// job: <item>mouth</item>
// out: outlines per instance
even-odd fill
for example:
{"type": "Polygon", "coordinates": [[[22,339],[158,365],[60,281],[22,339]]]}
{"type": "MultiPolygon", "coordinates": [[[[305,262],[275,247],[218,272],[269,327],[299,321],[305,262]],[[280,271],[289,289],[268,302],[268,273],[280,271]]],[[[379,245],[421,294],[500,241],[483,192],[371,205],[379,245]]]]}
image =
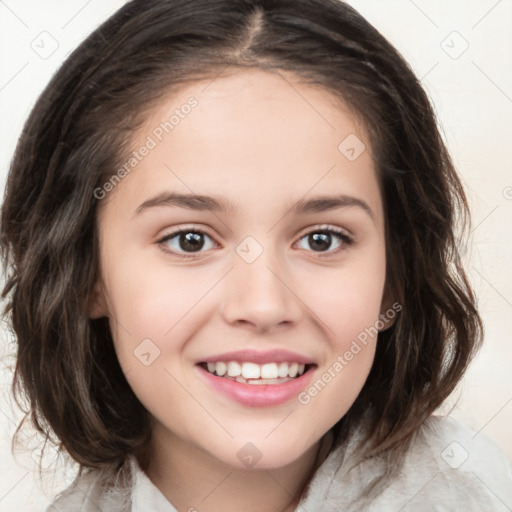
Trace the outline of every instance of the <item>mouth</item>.
{"type": "Polygon", "coordinates": [[[214,376],[244,384],[253,385],[279,385],[299,378],[317,365],[294,362],[273,362],[261,364],[245,361],[232,361],[201,362],[197,364],[209,373],[214,376]]]}
{"type": "Polygon", "coordinates": [[[217,396],[228,398],[230,403],[234,402],[250,407],[268,407],[281,405],[298,399],[299,394],[309,385],[313,378],[317,365],[297,355],[294,359],[290,353],[275,353],[272,360],[267,353],[265,356],[253,353],[246,353],[236,361],[234,352],[231,357],[221,356],[212,358],[208,361],[201,361],[195,364],[198,374],[209,390],[213,391],[217,396]],[[244,357],[252,359],[251,361],[244,360],[244,357]]]}

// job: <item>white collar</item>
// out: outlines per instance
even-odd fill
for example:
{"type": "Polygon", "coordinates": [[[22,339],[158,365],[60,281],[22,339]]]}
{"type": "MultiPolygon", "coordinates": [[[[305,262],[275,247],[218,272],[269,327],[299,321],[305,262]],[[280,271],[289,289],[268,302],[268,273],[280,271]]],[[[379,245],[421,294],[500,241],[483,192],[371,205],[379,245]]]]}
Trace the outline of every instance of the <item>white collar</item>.
{"type": "Polygon", "coordinates": [[[178,512],[157,487],[142,470],[134,456],[130,456],[130,460],[131,474],[133,479],[132,490],[132,508],[131,512],[178,512]]]}

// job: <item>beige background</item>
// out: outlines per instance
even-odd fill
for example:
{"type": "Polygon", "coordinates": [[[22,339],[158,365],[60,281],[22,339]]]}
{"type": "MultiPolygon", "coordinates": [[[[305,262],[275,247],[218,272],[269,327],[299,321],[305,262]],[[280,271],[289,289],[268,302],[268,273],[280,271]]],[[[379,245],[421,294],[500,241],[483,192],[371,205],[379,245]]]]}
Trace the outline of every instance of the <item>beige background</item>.
{"type": "MultiPolygon", "coordinates": [[[[473,213],[472,243],[467,251],[467,264],[479,301],[486,328],[485,344],[459,388],[442,412],[447,412],[454,405],[451,415],[462,420],[482,435],[490,437],[512,458],[512,246],[511,242],[512,192],[512,0],[351,0],[352,4],[394,44],[411,64],[432,98],[444,130],[445,137],[466,187],[473,213]]],[[[69,52],[102,21],[123,4],[123,0],[28,0],[22,1],[0,0],[0,177],[2,188],[16,141],[28,112],[44,86],[69,52]]],[[[16,460],[12,457],[10,442],[19,415],[13,407],[9,387],[13,362],[11,346],[2,342],[0,365],[0,451],[0,511],[21,510],[28,512],[43,510],[56,491],[69,481],[61,467],[50,459],[45,463],[55,470],[42,486],[30,451],[18,452],[16,460]]],[[[8,336],[5,329],[1,329],[2,341],[8,336]]]]}

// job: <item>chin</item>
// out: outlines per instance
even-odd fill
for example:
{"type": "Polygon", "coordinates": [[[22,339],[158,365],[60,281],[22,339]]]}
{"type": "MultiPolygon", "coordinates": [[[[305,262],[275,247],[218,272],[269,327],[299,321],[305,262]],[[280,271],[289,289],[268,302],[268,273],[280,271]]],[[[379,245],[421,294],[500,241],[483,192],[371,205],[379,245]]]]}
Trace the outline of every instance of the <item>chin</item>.
{"type": "Polygon", "coordinates": [[[302,446],[303,440],[295,440],[289,436],[286,437],[287,443],[283,437],[275,434],[275,439],[256,438],[246,441],[240,441],[240,437],[236,440],[232,441],[228,449],[235,457],[226,457],[226,451],[222,454],[211,454],[228,465],[240,470],[247,470],[251,471],[260,470],[273,470],[285,467],[293,463],[306,454],[306,453],[312,446],[302,446]]]}

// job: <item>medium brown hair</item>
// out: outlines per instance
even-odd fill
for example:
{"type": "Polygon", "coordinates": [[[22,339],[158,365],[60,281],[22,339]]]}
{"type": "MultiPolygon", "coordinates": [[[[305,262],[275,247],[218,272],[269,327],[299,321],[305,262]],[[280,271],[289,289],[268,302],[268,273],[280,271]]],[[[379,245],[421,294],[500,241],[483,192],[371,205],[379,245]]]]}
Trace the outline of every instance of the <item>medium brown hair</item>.
{"type": "Polygon", "coordinates": [[[144,450],[150,435],[149,416],[130,388],[117,361],[107,318],[91,320],[88,315],[89,302],[99,271],[98,202],[92,191],[106,182],[127,157],[133,135],[160,98],[196,79],[213,78],[226,69],[257,68],[291,72],[303,82],[321,87],[340,98],[358,116],[366,130],[381,185],[386,216],[387,286],[391,297],[403,307],[392,327],[379,334],[374,364],[362,391],[346,415],[332,429],[338,444],[360,420],[370,412],[369,453],[403,453],[415,432],[455,388],[482,338],[482,326],[458,251],[456,226],[467,227],[468,209],[464,193],[438,129],[433,109],[420,83],[402,57],[383,36],[351,7],[337,0],[135,0],[127,4],[92,33],[66,60],[40,97],[23,129],[10,170],[1,215],[1,251],[7,274],[3,295],[18,347],[13,389],[20,402],[28,402],[30,419],[45,437],[54,434],[65,450],[84,468],[118,468],[129,454],[144,450]]]}

